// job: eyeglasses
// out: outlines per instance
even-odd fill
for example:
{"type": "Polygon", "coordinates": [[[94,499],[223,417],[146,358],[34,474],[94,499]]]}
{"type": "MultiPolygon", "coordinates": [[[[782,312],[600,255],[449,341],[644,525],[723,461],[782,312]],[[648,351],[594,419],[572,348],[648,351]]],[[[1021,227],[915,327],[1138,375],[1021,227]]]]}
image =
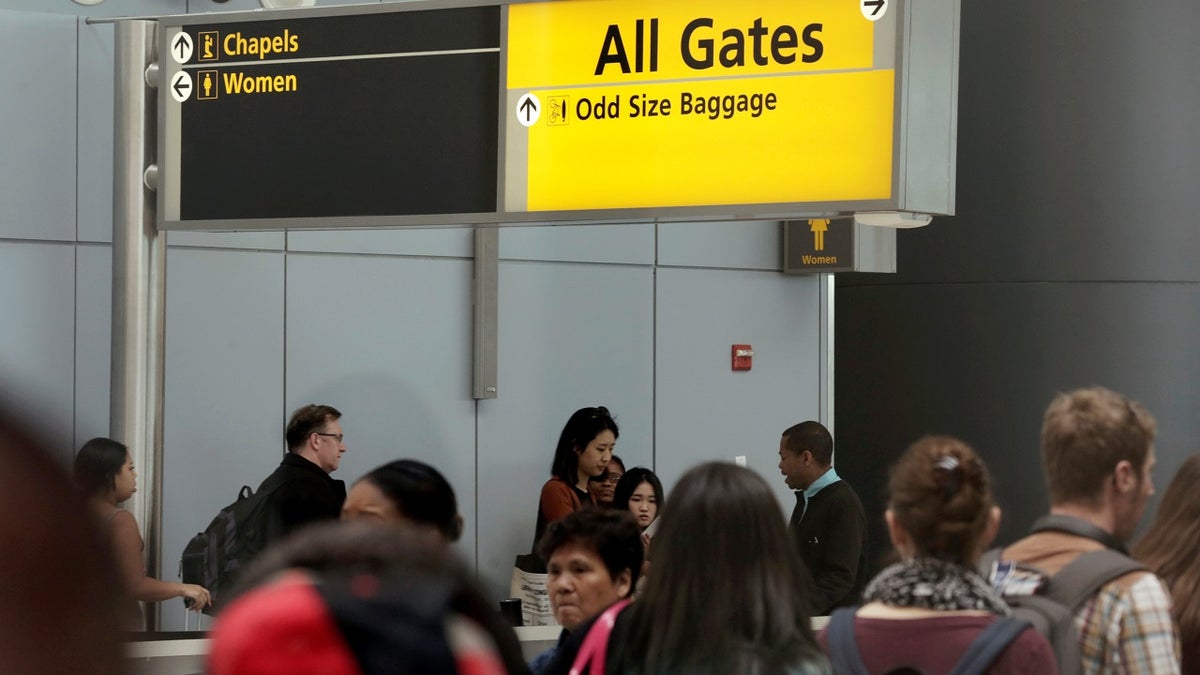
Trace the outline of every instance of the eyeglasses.
{"type": "Polygon", "coordinates": [[[609,473],[600,480],[605,483],[616,484],[619,482],[623,474],[609,473]]]}
{"type": "Polygon", "coordinates": [[[320,432],[313,432],[314,434],[327,437],[334,438],[339,444],[343,442],[344,434],[336,434],[320,432]]]}

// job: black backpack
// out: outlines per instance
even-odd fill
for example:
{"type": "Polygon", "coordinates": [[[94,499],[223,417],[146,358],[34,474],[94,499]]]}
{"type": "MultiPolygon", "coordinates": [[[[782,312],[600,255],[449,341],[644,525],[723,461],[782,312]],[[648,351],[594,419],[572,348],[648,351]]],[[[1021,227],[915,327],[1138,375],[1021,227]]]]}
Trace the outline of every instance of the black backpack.
{"type": "MultiPolygon", "coordinates": [[[[1011,617],[1002,617],[991,623],[975,638],[951,671],[949,675],[978,675],[986,672],[998,656],[1022,633],[1031,627],[1029,622],[1011,617]]],[[[828,651],[833,671],[838,675],[870,675],[863,661],[854,633],[854,621],[855,607],[846,607],[835,610],[826,629],[828,651]]],[[[891,673],[921,673],[911,666],[900,666],[886,672],[891,673]]]]}
{"type": "Polygon", "coordinates": [[[1122,546],[1111,535],[1077,519],[1052,515],[1038,519],[1032,532],[1059,531],[1092,539],[1104,544],[1107,548],[1082,554],[1054,575],[1048,575],[1035,567],[1001,559],[1001,549],[994,549],[984,554],[977,570],[989,581],[1009,606],[1014,617],[1030,622],[1050,643],[1053,648],[1061,675],[1074,675],[1082,672],[1079,638],[1073,617],[1081,605],[1107,583],[1128,573],[1146,570],[1144,566],[1124,554],[1122,546]]]}
{"type": "Polygon", "coordinates": [[[283,483],[272,478],[266,479],[256,492],[244,484],[235,502],[221,509],[204,531],[193,537],[184,548],[180,563],[180,577],[183,582],[202,586],[210,592],[212,604],[203,610],[206,614],[215,615],[236,583],[237,576],[254,557],[266,547],[269,515],[269,497],[283,483]]]}

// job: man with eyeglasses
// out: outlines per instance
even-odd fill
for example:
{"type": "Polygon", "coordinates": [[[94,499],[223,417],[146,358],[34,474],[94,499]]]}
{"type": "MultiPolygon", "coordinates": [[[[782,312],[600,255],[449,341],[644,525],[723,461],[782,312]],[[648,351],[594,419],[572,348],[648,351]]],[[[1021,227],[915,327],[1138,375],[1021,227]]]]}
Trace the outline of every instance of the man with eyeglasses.
{"type": "Polygon", "coordinates": [[[259,487],[259,491],[266,489],[272,491],[267,506],[268,511],[266,539],[268,543],[281,539],[300,527],[316,521],[338,519],[346,494],[345,483],[328,475],[338,468],[342,454],[346,451],[342,428],[339,421],[342,413],[329,405],[308,404],[297,409],[292,415],[286,427],[285,436],[288,450],[279,466],[259,487]]]}
{"type": "Polygon", "coordinates": [[[588,485],[589,492],[597,505],[610,509],[613,505],[616,485],[625,472],[623,461],[614,454],[611,458],[605,472],[599,476],[590,478],[588,485]]]}

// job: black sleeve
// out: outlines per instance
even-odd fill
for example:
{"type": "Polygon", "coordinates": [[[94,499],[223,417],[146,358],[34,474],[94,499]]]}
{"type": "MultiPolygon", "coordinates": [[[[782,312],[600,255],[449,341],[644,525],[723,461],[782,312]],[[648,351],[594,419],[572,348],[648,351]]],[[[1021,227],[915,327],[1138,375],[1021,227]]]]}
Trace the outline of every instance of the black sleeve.
{"type": "Polygon", "coordinates": [[[865,516],[860,502],[847,485],[845,491],[838,494],[835,502],[830,504],[821,561],[820,572],[814,575],[815,594],[813,602],[814,614],[826,615],[854,590],[859,572],[858,568],[866,534],[865,516]]]}

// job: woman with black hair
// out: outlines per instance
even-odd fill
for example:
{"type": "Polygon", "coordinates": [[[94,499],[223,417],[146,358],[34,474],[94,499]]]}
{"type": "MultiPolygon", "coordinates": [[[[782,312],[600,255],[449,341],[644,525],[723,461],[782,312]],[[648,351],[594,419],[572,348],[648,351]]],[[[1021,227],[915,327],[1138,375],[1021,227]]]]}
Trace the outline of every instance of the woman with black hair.
{"type": "Polygon", "coordinates": [[[590,478],[603,475],[610,461],[619,433],[618,426],[606,407],[584,407],[573,413],[562,430],[555,452],[550,479],[544,484],[540,494],[534,542],[540,541],[547,525],[561,519],[588,504],[594,503],[588,488],[590,478]]]}
{"type": "Polygon", "coordinates": [[[455,493],[442,474],[433,467],[417,460],[400,459],[378,467],[360,478],[351,488],[342,508],[341,518],[345,520],[366,519],[405,523],[434,528],[448,541],[456,541],[462,536],[463,520],[458,511],[455,493]]]}
{"type": "MultiPolygon", "coordinates": [[[[147,576],[143,559],[143,542],[134,515],[118,506],[136,492],[137,474],[126,446],[109,438],[93,438],[82,446],[74,461],[74,479],[87,497],[89,510],[108,536],[125,593],[135,601],[157,602],[181,596],[191,611],[200,611],[211,603],[209,591],[199,585],[163,581],[147,576]]],[[[139,605],[132,601],[124,613],[122,629],[144,631],[144,623],[139,605]]]]}
{"type": "Polygon", "coordinates": [[[614,490],[613,507],[622,510],[627,510],[634,515],[641,531],[646,535],[659,516],[659,510],[664,501],[664,492],[660,480],[651,470],[643,467],[635,467],[624,474],[614,490]]]}
{"type": "Polygon", "coordinates": [[[771,488],[757,474],[732,464],[711,462],[690,469],[675,486],[655,540],[656,561],[637,600],[624,609],[617,604],[574,632],[544,673],[586,672],[597,656],[606,657],[605,673],[643,675],[816,675],[830,673],[828,663],[818,649],[810,626],[808,580],[771,488]]]}

